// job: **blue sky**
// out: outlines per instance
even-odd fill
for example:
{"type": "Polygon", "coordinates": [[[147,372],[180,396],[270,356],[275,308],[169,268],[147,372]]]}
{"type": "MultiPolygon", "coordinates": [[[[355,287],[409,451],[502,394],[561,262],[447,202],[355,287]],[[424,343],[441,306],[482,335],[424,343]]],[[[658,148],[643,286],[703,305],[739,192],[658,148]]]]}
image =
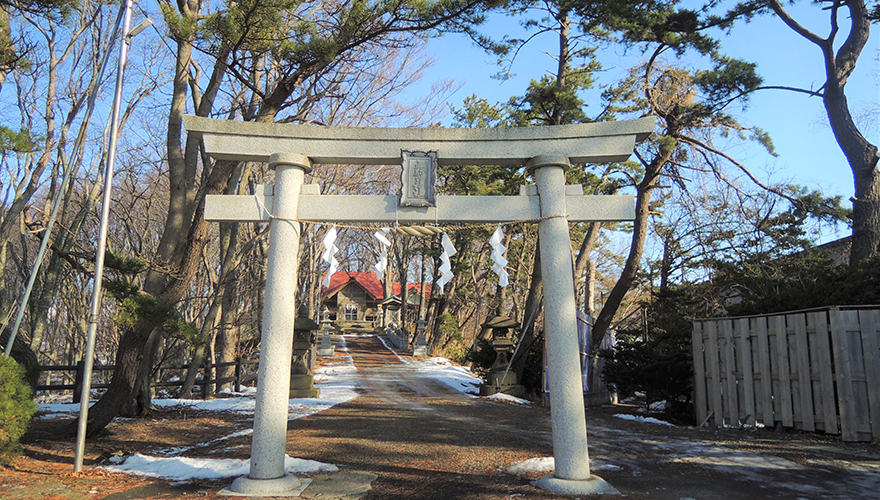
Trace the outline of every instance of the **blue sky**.
{"type": "MultiPolygon", "coordinates": [[[[828,195],[836,194],[848,199],[853,193],[851,174],[827,124],[821,100],[800,93],[767,89],[755,94],[747,110],[731,109],[745,125],[758,126],[771,134],[779,157],[774,158],[758,147],[728,151],[767,182],[791,181],[821,189],[828,195]]],[[[491,78],[498,70],[493,56],[484,53],[463,36],[447,36],[430,42],[427,52],[435,58],[435,64],[425,79],[452,78],[463,86],[448,101],[452,105],[460,108],[463,98],[475,94],[494,103],[522,93],[530,81],[554,69],[555,62],[547,53],[555,50],[555,35],[549,34],[534,40],[518,57],[512,69],[516,77],[503,82],[491,78]]],[[[776,17],[764,17],[734,29],[729,37],[719,33],[726,54],[756,62],[766,85],[780,85],[816,89],[822,85],[824,71],[819,49],[790,30],[776,17]]],[[[872,115],[873,124],[862,126],[863,133],[875,144],[880,142],[878,101],[880,102],[879,34],[875,30],[859,61],[856,73],[847,84],[848,99],[854,114],[872,115]]],[[[632,51],[628,54],[619,48],[601,52],[600,57],[605,71],[604,82],[609,83],[620,77],[638,54],[632,51]]],[[[792,10],[793,16],[822,37],[828,35],[827,13],[807,3],[792,10]]],[[[516,33],[517,23],[506,16],[494,16],[483,30],[493,36],[516,33]]]]}

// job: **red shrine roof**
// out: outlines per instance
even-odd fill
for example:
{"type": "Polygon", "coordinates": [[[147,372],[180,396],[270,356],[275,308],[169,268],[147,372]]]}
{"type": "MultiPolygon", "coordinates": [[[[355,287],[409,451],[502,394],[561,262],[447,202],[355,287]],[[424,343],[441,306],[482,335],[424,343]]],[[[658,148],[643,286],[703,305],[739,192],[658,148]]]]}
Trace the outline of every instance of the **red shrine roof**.
{"type": "Polygon", "coordinates": [[[323,296],[330,297],[336,294],[352,281],[359,285],[374,299],[380,299],[384,298],[384,291],[382,285],[374,272],[336,272],[331,277],[329,286],[324,289],[323,296]]]}
{"type": "MultiPolygon", "coordinates": [[[[329,286],[323,289],[323,297],[331,297],[340,291],[351,282],[353,281],[359,285],[374,299],[380,300],[384,298],[384,288],[374,272],[336,272],[331,277],[329,286]]],[[[407,283],[407,290],[409,294],[418,294],[422,286],[418,283],[407,283]]],[[[397,296],[400,296],[401,286],[399,282],[395,282],[392,286],[392,293],[397,296]]],[[[424,292],[426,296],[430,296],[432,289],[432,284],[428,283],[424,285],[424,292]]]]}
{"type": "MultiPolygon", "coordinates": [[[[407,288],[408,294],[414,293],[418,294],[422,286],[418,283],[407,283],[407,288]]],[[[397,296],[400,296],[401,292],[401,287],[399,282],[395,282],[392,286],[392,293],[397,296]]],[[[426,297],[430,297],[432,289],[432,284],[426,283],[424,286],[424,293],[426,297]]]]}

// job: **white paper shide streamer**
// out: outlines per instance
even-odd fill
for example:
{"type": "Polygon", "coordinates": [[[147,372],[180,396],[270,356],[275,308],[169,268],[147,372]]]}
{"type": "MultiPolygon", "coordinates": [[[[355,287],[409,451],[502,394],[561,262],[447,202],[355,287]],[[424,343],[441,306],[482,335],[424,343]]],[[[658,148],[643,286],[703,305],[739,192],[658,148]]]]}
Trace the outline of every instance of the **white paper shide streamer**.
{"type": "Polygon", "coordinates": [[[325,287],[329,286],[332,275],[337,271],[339,263],[335,256],[338,251],[338,247],[334,244],[337,236],[337,232],[335,227],[330,227],[322,242],[324,249],[322,256],[323,261],[329,265],[328,269],[322,284],[325,287]]]}
{"type": "Polygon", "coordinates": [[[387,252],[391,244],[388,236],[392,228],[382,228],[374,233],[375,238],[380,242],[380,252],[377,263],[373,266],[380,280],[381,280],[387,267],[387,252]]]}
{"type": "Polygon", "coordinates": [[[504,287],[508,286],[508,274],[505,268],[507,267],[508,261],[504,256],[505,251],[507,250],[505,246],[502,245],[503,233],[501,226],[498,226],[489,241],[492,251],[490,256],[493,261],[492,269],[499,279],[499,286],[504,287]]]}
{"type": "Polygon", "coordinates": [[[442,295],[445,284],[449,282],[454,276],[451,269],[451,263],[450,258],[457,253],[457,252],[447,234],[443,232],[441,244],[443,251],[440,257],[441,263],[439,270],[440,270],[440,276],[438,279],[437,284],[440,288],[440,292],[442,295]]]}

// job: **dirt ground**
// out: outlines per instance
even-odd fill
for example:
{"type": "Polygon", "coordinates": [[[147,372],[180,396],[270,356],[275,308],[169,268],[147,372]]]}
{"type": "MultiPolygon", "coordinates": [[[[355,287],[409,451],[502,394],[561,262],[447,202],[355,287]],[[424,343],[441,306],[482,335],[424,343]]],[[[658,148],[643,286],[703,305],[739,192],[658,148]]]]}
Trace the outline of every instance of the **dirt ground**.
{"type": "MultiPolygon", "coordinates": [[[[432,380],[422,378],[373,338],[345,338],[348,351],[359,371],[361,396],[355,400],[289,423],[287,453],[291,456],[335,464],[343,471],[371,473],[378,476],[364,499],[460,499],[557,498],[529,484],[543,474],[508,475],[507,466],[530,458],[552,456],[549,409],[465,397],[432,380]]],[[[716,429],[666,426],[622,419],[613,415],[637,412],[634,406],[617,405],[587,410],[591,470],[620,491],[626,498],[686,500],[741,499],[880,499],[880,444],[843,443],[835,436],[765,429],[716,429]]],[[[100,438],[87,442],[85,473],[73,473],[73,440],[58,436],[64,421],[37,419],[23,441],[25,454],[0,472],[0,498],[69,500],[102,499],[228,498],[218,494],[231,480],[209,481],[199,480],[181,484],[108,472],[100,467],[113,456],[137,453],[160,455],[170,449],[194,446],[185,457],[249,458],[250,435],[197,447],[252,426],[252,414],[200,411],[180,407],[155,411],[149,419],[117,419],[100,438]]]]}

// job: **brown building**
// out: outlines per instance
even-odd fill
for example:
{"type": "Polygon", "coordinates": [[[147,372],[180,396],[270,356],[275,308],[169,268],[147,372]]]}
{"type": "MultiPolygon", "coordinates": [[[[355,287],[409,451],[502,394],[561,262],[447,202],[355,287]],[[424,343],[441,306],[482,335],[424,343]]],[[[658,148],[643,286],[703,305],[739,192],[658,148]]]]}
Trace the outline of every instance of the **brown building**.
{"type": "Polygon", "coordinates": [[[379,316],[379,304],[384,298],[383,288],[375,273],[337,272],[332,275],[329,286],[324,289],[322,303],[330,311],[330,320],[357,323],[361,323],[365,325],[377,323],[379,316]]]}
{"type": "MultiPolygon", "coordinates": [[[[329,286],[323,290],[322,299],[323,306],[329,310],[329,318],[334,321],[354,324],[360,327],[371,329],[382,325],[382,302],[393,303],[384,297],[384,288],[374,272],[337,272],[332,275],[329,286]]],[[[431,285],[427,283],[424,287],[417,283],[407,283],[407,319],[414,322],[417,318],[420,302],[419,293],[423,289],[427,299],[430,298],[431,285]]],[[[400,283],[392,283],[392,297],[397,298],[397,310],[400,306],[400,296],[401,288],[400,283]]],[[[399,320],[389,319],[393,323],[399,324],[399,320]]]]}

